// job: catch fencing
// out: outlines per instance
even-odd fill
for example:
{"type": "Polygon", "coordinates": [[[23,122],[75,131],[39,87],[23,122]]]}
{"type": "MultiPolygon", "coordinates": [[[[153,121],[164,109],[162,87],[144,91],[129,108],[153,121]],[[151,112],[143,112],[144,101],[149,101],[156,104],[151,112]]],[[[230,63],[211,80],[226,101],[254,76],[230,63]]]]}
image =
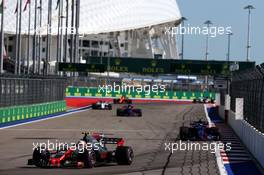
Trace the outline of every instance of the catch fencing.
{"type": "Polygon", "coordinates": [[[231,97],[231,108],[235,113],[235,99],[238,98],[244,98],[244,119],[249,123],[262,132],[264,132],[264,64],[263,64],[256,66],[256,68],[242,72],[238,72],[232,76],[231,91],[230,93],[231,97]]]}
{"type": "Polygon", "coordinates": [[[12,75],[0,75],[0,107],[18,106],[35,104],[51,102],[64,100],[65,97],[66,79],[60,77],[46,76],[48,77],[34,76],[20,76],[20,77],[12,75]]]}

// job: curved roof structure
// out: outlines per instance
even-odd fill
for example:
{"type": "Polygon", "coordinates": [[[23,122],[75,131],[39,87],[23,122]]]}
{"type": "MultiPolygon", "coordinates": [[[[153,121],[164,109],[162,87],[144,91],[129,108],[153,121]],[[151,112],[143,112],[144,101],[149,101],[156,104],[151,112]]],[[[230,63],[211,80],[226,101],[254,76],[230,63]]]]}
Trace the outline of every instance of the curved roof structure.
{"type": "MultiPolygon", "coordinates": [[[[181,16],[176,0],[107,0],[81,0],[80,21],[80,33],[87,34],[94,34],[128,30],[137,29],[161,24],[174,21],[180,20],[181,16]]],[[[16,16],[15,12],[17,0],[9,0],[5,2],[5,31],[9,33],[15,33],[16,25],[16,16]]],[[[57,0],[53,0],[52,15],[52,33],[55,34],[57,33],[58,20],[58,10],[56,10],[57,0]]],[[[42,22],[42,27],[39,29],[44,33],[46,32],[48,8],[48,0],[42,0],[42,7],[43,11],[42,22]]],[[[27,33],[28,27],[28,7],[26,11],[22,13],[22,33],[27,33]]],[[[35,0],[31,0],[31,29],[33,34],[34,24],[34,4],[35,0]]],[[[67,12],[65,12],[66,0],[63,1],[64,11],[64,17],[67,12]]],[[[22,0],[23,4],[22,10],[25,5],[27,0],[22,0]]],[[[71,12],[69,12],[69,16],[71,16],[71,12]]],[[[64,19],[64,26],[65,24],[65,17],[64,19]]],[[[71,0],[69,0],[71,6],[71,0]]],[[[39,0],[36,1],[39,3],[39,0]]],[[[69,22],[71,21],[69,18],[69,22]]]]}

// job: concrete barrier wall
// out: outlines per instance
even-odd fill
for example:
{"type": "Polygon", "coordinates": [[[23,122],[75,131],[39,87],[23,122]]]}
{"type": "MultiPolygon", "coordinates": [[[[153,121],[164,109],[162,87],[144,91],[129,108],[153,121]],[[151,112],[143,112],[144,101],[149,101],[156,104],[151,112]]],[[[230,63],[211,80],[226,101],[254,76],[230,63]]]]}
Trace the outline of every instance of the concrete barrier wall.
{"type": "Polygon", "coordinates": [[[20,120],[25,120],[42,116],[49,115],[66,111],[66,102],[64,101],[55,101],[57,102],[44,103],[31,105],[17,106],[12,107],[0,108],[0,124],[2,124],[19,121],[20,120]]]}
{"type": "MultiPolygon", "coordinates": [[[[252,154],[258,161],[261,165],[263,168],[264,166],[264,133],[262,133],[257,130],[251,125],[244,120],[236,120],[235,115],[236,114],[232,111],[229,111],[228,118],[228,124],[232,127],[236,134],[237,134],[244,144],[252,154]]],[[[224,108],[225,107],[221,106],[219,108],[219,113],[223,119],[224,116],[224,108]]]]}

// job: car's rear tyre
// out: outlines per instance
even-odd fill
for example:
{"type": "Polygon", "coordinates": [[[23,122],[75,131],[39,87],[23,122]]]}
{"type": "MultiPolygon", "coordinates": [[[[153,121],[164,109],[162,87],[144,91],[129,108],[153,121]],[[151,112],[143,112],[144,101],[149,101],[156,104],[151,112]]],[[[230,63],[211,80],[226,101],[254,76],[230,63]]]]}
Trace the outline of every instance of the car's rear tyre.
{"type": "Polygon", "coordinates": [[[42,168],[48,167],[50,156],[50,152],[47,150],[41,150],[40,148],[36,148],[33,152],[33,159],[35,166],[42,168]]]}
{"type": "Polygon", "coordinates": [[[221,136],[218,130],[218,128],[214,127],[210,127],[212,128],[206,128],[205,132],[209,135],[210,135],[214,136],[214,141],[220,141],[221,140],[221,136]]]}
{"type": "Polygon", "coordinates": [[[96,162],[96,155],[94,151],[88,152],[88,151],[84,153],[83,153],[85,157],[84,162],[84,167],[87,168],[93,168],[95,166],[96,162]]]}
{"type": "Polygon", "coordinates": [[[96,109],[96,104],[92,104],[92,109],[96,109]]]}
{"type": "Polygon", "coordinates": [[[189,133],[190,135],[189,131],[189,128],[187,127],[180,127],[180,140],[185,141],[189,139],[189,133]]]}
{"type": "Polygon", "coordinates": [[[115,154],[116,160],[118,165],[128,165],[132,164],[134,157],[133,149],[131,147],[125,146],[119,146],[121,147],[117,147],[115,154]]]}
{"type": "Polygon", "coordinates": [[[116,115],[119,116],[123,116],[123,109],[117,109],[117,111],[116,115]]]}
{"type": "Polygon", "coordinates": [[[135,116],[141,117],[142,116],[142,112],[141,109],[137,109],[136,111],[135,109],[135,113],[138,114],[135,116]]]}

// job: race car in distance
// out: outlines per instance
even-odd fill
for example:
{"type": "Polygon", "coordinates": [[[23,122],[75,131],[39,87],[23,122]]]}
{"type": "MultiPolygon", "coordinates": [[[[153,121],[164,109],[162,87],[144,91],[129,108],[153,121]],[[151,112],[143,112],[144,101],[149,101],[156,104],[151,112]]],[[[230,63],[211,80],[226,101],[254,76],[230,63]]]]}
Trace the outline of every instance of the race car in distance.
{"type": "Polygon", "coordinates": [[[220,134],[217,127],[209,127],[208,122],[200,120],[198,121],[192,122],[190,125],[190,127],[186,127],[184,126],[180,127],[180,139],[184,141],[188,140],[193,141],[219,141],[220,139],[220,134]]]}
{"type": "Polygon", "coordinates": [[[202,104],[213,103],[211,104],[215,103],[214,100],[215,99],[211,99],[207,97],[203,98],[197,98],[193,99],[193,103],[204,103],[202,104]]]}
{"type": "Polygon", "coordinates": [[[117,116],[132,116],[141,117],[142,115],[142,110],[140,109],[135,109],[134,106],[130,105],[126,105],[128,106],[123,106],[122,108],[118,108],[117,111],[117,116]]]}
{"type": "Polygon", "coordinates": [[[116,104],[132,104],[132,100],[124,96],[120,97],[122,98],[117,99],[113,99],[113,103],[116,104]]]}
{"type": "Polygon", "coordinates": [[[96,133],[95,134],[83,133],[84,135],[82,139],[76,144],[79,145],[74,148],[66,145],[55,150],[42,149],[38,147],[33,152],[33,158],[28,160],[28,165],[34,165],[41,168],[64,168],[68,167],[83,168],[93,168],[94,166],[107,164],[108,163],[116,163],[119,165],[129,165],[133,162],[134,154],[132,148],[128,146],[124,146],[125,142],[123,138],[113,138],[105,137],[104,135],[96,133]],[[109,144],[116,144],[115,150],[110,150],[105,146],[109,144]],[[87,143],[91,143],[92,147],[87,148],[87,143]]]}
{"type": "Polygon", "coordinates": [[[103,101],[98,101],[100,102],[94,103],[92,105],[92,109],[103,110],[112,110],[112,105],[103,101]]]}

